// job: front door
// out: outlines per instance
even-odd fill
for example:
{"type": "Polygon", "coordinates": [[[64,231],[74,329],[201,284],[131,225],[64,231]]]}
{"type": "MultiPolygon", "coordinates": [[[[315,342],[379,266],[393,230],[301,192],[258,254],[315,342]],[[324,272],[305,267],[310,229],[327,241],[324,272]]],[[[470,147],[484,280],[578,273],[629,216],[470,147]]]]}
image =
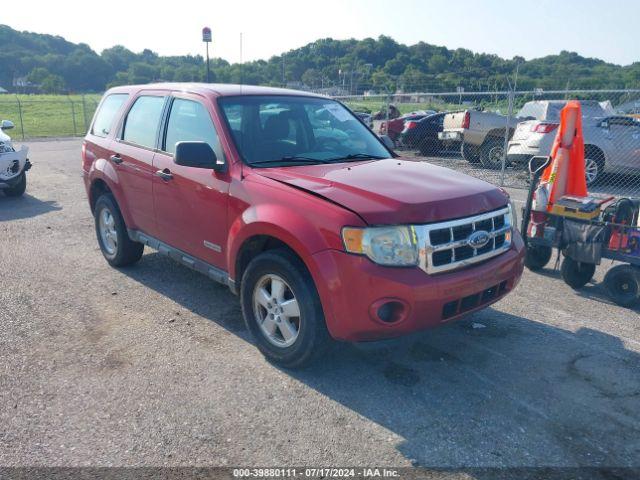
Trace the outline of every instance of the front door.
{"type": "Polygon", "coordinates": [[[182,141],[205,141],[212,147],[219,161],[224,161],[225,157],[210,111],[205,99],[194,95],[180,94],[172,98],[165,127],[161,150],[154,157],[154,168],[158,173],[153,180],[154,204],[160,239],[168,244],[219,268],[227,270],[224,260],[227,234],[227,200],[230,177],[228,173],[217,173],[212,170],[178,165],[172,161],[176,143],[182,141]]]}

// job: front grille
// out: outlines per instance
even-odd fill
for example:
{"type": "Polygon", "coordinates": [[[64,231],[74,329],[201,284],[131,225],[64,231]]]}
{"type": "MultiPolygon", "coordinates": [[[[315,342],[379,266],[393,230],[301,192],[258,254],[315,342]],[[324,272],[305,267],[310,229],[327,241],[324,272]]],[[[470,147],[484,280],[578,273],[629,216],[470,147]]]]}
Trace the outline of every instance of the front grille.
{"type": "MultiPolygon", "coordinates": [[[[511,217],[508,206],[498,210],[475,216],[451,221],[425,225],[418,227],[420,241],[424,244],[422,268],[429,273],[436,273],[451,270],[475,263],[480,262],[498,255],[509,249],[511,244],[511,217]],[[488,241],[484,244],[474,244],[470,242],[474,233],[483,231],[487,233],[488,241]]],[[[481,232],[476,235],[482,237],[481,232]]]]}

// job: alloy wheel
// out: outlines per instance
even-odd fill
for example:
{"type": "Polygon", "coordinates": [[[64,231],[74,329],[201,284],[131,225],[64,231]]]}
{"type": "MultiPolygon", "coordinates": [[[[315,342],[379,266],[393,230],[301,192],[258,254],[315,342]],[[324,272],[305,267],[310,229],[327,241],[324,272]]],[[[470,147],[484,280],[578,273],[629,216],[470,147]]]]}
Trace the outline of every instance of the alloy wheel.
{"type": "Polygon", "coordinates": [[[111,211],[105,208],[100,212],[99,223],[99,229],[102,242],[105,249],[108,255],[115,255],[117,252],[118,242],[114,216],[112,215],[111,211]]]}
{"type": "Polygon", "coordinates": [[[591,158],[587,158],[585,161],[585,172],[586,182],[588,186],[594,183],[599,174],[599,166],[597,161],[591,158]]]}
{"type": "Polygon", "coordinates": [[[293,345],[299,336],[301,323],[301,314],[297,298],[291,288],[284,279],[275,274],[267,274],[260,278],[254,287],[253,298],[253,312],[257,323],[266,339],[272,344],[282,349],[293,345]]]}

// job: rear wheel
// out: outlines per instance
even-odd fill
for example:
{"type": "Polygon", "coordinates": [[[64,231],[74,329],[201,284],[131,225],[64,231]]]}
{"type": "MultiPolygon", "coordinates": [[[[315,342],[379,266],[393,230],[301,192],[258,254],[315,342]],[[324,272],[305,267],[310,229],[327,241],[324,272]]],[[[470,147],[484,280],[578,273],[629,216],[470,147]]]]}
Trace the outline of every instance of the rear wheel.
{"type": "Polygon", "coordinates": [[[592,278],[595,272],[596,265],[590,263],[578,262],[568,257],[565,257],[561,266],[561,274],[563,279],[567,285],[574,289],[579,289],[585,286],[592,278]]]}
{"type": "Polygon", "coordinates": [[[319,297],[310,275],[302,263],[297,257],[286,250],[274,250],[260,254],[250,262],[242,278],[241,291],[241,305],[246,326],[253,336],[260,351],[271,361],[284,367],[293,368],[300,368],[315,360],[326,348],[329,338],[319,297]]]}
{"type": "Polygon", "coordinates": [[[482,145],[480,153],[480,162],[483,167],[490,169],[501,169],[504,153],[504,140],[497,138],[488,138],[482,145]]]}
{"type": "Polygon", "coordinates": [[[640,290],[640,274],[637,269],[629,265],[619,265],[609,270],[605,276],[604,283],[606,289],[612,301],[621,306],[626,307],[631,306],[639,300],[640,290]]]}
{"type": "Polygon", "coordinates": [[[545,267],[551,258],[553,251],[551,247],[541,246],[528,246],[525,253],[525,265],[529,270],[533,271],[537,271],[545,267]]]}
{"type": "Polygon", "coordinates": [[[129,238],[125,223],[115,200],[112,194],[108,193],[99,197],[94,208],[95,225],[98,242],[103,255],[109,264],[115,267],[120,267],[130,265],[136,262],[141,258],[144,249],[144,245],[138,242],[134,242],[129,238]]]}
{"type": "Polygon", "coordinates": [[[20,176],[18,183],[17,183],[11,187],[4,189],[5,196],[13,197],[17,197],[21,196],[25,193],[26,189],[26,174],[23,172],[20,176]]]}

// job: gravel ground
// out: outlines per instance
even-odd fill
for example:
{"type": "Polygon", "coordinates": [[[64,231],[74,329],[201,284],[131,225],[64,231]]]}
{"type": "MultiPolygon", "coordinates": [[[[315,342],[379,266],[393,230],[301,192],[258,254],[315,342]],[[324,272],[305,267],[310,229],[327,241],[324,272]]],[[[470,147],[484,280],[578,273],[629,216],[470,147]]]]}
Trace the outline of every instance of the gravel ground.
{"type": "MultiPolygon", "coordinates": [[[[29,174],[28,194],[21,199],[0,198],[0,466],[138,466],[191,465],[424,466],[457,470],[470,467],[543,466],[640,467],[640,310],[623,309],[609,303],[600,284],[605,268],[599,268],[594,282],[576,294],[550,268],[537,275],[527,272],[517,290],[493,307],[451,325],[396,340],[356,345],[341,344],[330,358],[303,372],[284,371],[267,363],[252,344],[242,322],[238,301],[227,289],[149,250],[135,267],[118,270],[109,267],[99,252],[80,175],[80,140],[31,142],[32,170],[29,174]]],[[[513,196],[525,198],[520,189],[513,196]]]]}

